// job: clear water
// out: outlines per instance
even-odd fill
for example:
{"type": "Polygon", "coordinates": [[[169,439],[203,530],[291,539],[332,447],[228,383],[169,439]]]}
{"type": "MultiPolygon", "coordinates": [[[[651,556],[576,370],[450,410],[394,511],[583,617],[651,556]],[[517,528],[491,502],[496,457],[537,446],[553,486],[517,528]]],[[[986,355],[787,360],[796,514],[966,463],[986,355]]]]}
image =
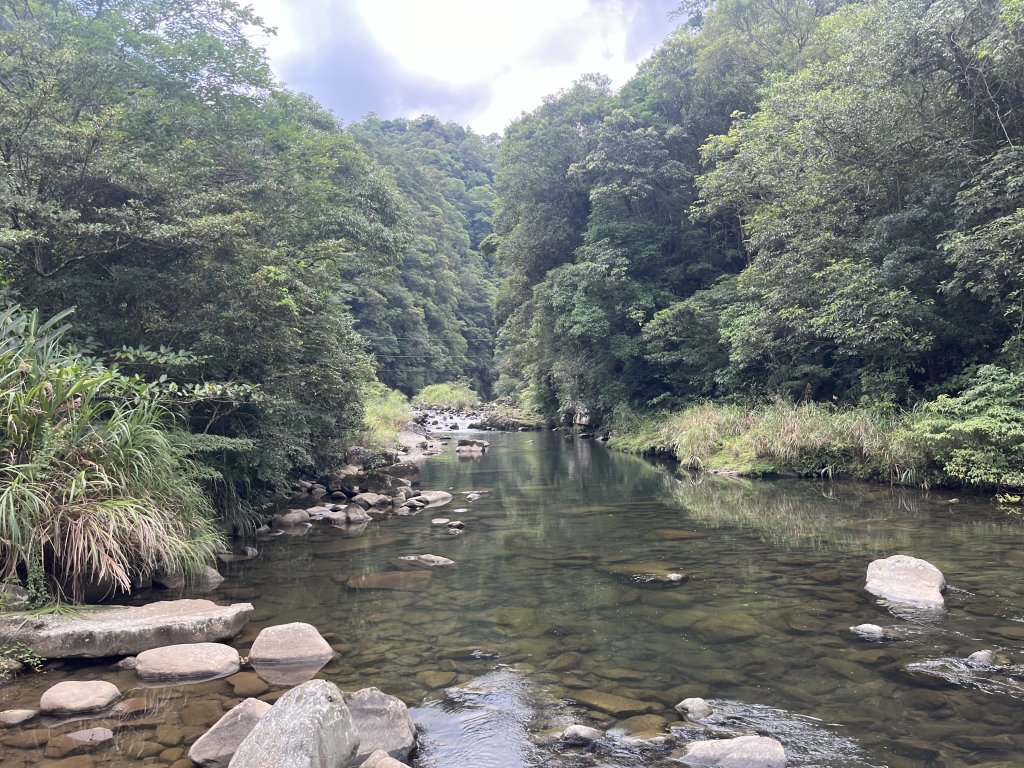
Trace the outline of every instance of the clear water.
{"type": "MultiPolygon", "coordinates": [[[[315,624],[340,653],[320,674],[347,690],[374,685],[407,701],[422,732],[421,768],[542,766],[670,766],[682,742],[712,734],[753,730],[782,740],[792,766],[930,768],[1024,765],[1024,669],[974,670],[962,659],[983,647],[1014,653],[1024,637],[1024,525],[981,501],[854,484],[691,477],[557,433],[488,435],[493,447],[482,459],[459,459],[451,450],[427,462],[420,485],[457,494],[449,506],[373,524],[357,539],[327,526],[259,542],[260,558],[228,566],[218,601],[251,601],[257,617],[234,644],[244,652],[261,626],[299,620],[315,624]],[[898,552],[925,558],[943,570],[950,587],[942,616],[896,615],[862,590],[868,562],[898,552]],[[354,575],[395,570],[398,556],[428,553],[450,557],[457,566],[432,571],[430,582],[392,590],[354,590],[345,583],[354,575]],[[608,729],[611,735],[589,751],[561,750],[550,736],[572,721],[608,729]],[[707,731],[684,724],[672,705],[689,696],[707,697],[717,709],[707,731]],[[854,635],[848,627],[867,622],[898,629],[898,640],[871,643],[854,635]],[[462,536],[430,523],[439,514],[466,522],[462,536]],[[633,577],[645,573],[682,573],[682,583],[664,584],[633,577]],[[631,701],[610,714],[601,694],[613,694],[631,701]],[[675,744],[640,741],[660,734],[672,734],[675,744]],[[467,503],[464,493],[476,490],[483,496],[467,503]]],[[[225,680],[130,693],[152,701],[153,716],[118,732],[114,747],[95,755],[100,765],[171,765],[212,720],[241,698],[225,680]]],[[[135,685],[132,672],[111,672],[106,665],[68,666],[0,688],[0,709],[35,706],[41,691],[67,676],[111,679],[127,692],[135,685]]],[[[2,747],[3,766],[41,765],[41,749],[2,747]]]]}

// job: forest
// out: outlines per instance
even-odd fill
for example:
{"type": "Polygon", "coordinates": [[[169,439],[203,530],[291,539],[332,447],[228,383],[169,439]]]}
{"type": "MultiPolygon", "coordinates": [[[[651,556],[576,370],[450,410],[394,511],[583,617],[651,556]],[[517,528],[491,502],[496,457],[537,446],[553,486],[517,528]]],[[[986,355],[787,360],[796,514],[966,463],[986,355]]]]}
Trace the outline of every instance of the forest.
{"type": "Polygon", "coordinates": [[[345,126],[315,100],[279,85],[257,40],[268,27],[245,5],[217,0],[0,0],[0,373],[4,430],[0,474],[0,576],[89,572],[127,584],[135,571],[203,562],[221,545],[222,522],[246,526],[254,508],[301,476],[318,477],[340,465],[348,446],[387,447],[371,416],[432,385],[450,383],[511,401],[550,422],[603,430],[624,450],[670,452],[691,466],[758,473],[846,474],[901,483],[965,485],[1011,494],[1024,486],[1024,4],[1019,0],[689,0],[676,9],[677,29],[619,90],[600,74],[587,74],[494,136],[435,118],[364,118],[345,126]]]}

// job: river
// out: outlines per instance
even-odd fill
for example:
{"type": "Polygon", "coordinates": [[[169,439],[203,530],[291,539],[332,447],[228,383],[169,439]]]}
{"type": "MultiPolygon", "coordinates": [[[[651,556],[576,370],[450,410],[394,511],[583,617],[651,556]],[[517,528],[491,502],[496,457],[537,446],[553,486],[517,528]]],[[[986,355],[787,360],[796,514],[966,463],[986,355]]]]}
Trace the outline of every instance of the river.
{"type": "MultiPolygon", "coordinates": [[[[680,741],[708,735],[681,722],[672,706],[686,697],[704,697],[715,707],[711,731],[753,730],[782,740],[791,766],[925,768],[1020,765],[1024,747],[1021,719],[1024,671],[1013,668],[975,670],[963,660],[978,649],[999,649],[1013,656],[1024,637],[1024,525],[986,502],[887,487],[812,481],[760,481],[687,475],[559,433],[488,434],[492,449],[481,458],[458,458],[450,448],[424,465],[422,488],[451,490],[456,499],[447,507],[372,524],[360,538],[348,538],[327,525],[261,542],[259,558],[222,568],[228,581],[212,596],[220,601],[248,600],[256,606],[254,621],[234,644],[243,650],[262,626],[293,621],[311,622],[341,653],[320,673],[346,690],[374,685],[407,701],[422,732],[421,768],[548,766],[671,766],[680,741]],[[870,560],[899,553],[921,557],[941,568],[949,584],[946,612],[932,616],[890,610],[862,590],[870,560]],[[457,564],[385,590],[354,590],[346,584],[352,576],[396,569],[398,556],[427,553],[446,556],[457,564]],[[609,738],[585,753],[560,749],[550,736],[573,721],[609,730],[609,738]],[[897,639],[880,642],[861,638],[848,628],[864,622],[894,628],[897,639]],[[467,524],[460,536],[430,521],[440,514],[467,524]],[[676,744],[640,740],[664,733],[675,727],[676,744]]],[[[212,697],[224,710],[239,698],[224,680],[159,690],[164,723],[178,723],[183,750],[206,725],[178,714],[212,697]]],[[[130,689],[129,673],[70,665],[0,688],[0,709],[34,706],[40,692],[66,676],[104,678],[130,689]]],[[[100,765],[171,765],[179,747],[166,741],[143,762],[123,738],[100,765]]],[[[39,766],[43,757],[34,750],[2,748],[3,766],[39,766]]],[[[131,747],[156,737],[134,733],[131,747]]]]}

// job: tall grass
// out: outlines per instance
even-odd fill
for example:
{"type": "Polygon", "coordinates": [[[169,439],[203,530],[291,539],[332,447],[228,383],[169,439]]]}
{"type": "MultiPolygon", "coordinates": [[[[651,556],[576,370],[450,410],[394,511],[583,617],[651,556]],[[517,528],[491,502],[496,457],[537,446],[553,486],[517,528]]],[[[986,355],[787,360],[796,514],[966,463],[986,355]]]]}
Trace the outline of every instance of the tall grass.
{"type": "Polygon", "coordinates": [[[480,402],[480,396],[464,382],[450,382],[430,385],[422,389],[413,399],[413,405],[422,408],[446,408],[464,411],[478,406],[480,402]]]}
{"type": "Polygon", "coordinates": [[[364,421],[365,427],[359,441],[368,448],[379,450],[396,446],[399,432],[412,418],[410,406],[404,395],[379,383],[376,383],[368,389],[365,400],[364,421]]]}
{"type": "Polygon", "coordinates": [[[129,590],[135,580],[145,578],[157,570],[192,572],[209,561],[222,543],[209,498],[195,479],[203,470],[188,458],[167,425],[167,412],[151,402],[133,398],[121,379],[102,366],[77,355],[60,341],[65,329],[57,325],[66,313],[42,324],[37,313],[11,307],[0,313],[0,418],[5,423],[0,450],[0,579],[43,568],[53,590],[79,600],[90,584],[129,590]]]}
{"type": "Polygon", "coordinates": [[[927,453],[914,433],[911,415],[838,407],[827,404],[777,401],[755,406],[705,403],[647,422],[612,439],[611,446],[631,451],[670,453],[690,468],[754,475],[779,473],[832,476],[841,474],[911,484],[924,481],[927,453]]]}

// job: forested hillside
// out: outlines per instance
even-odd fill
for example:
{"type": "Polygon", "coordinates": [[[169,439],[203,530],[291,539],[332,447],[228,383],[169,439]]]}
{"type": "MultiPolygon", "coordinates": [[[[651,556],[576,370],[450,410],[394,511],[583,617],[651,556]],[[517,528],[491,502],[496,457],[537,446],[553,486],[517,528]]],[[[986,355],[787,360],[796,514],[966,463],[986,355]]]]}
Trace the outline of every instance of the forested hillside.
{"type": "Polygon", "coordinates": [[[501,147],[495,221],[498,263],[508,272],[498,300],[500,391],[519,391],[549,418],[623,422],[654,407],[678,407],[708,398],[749,402],[771,397],[891,410],[935,400],[942,434],[950,418],[992,417],[970,428],[1004,449],[1024,434],[1020,380],[1024,334],[1024,5],[1017,0],[945,1],[723,0],[682,4],[681,27],[618,93],[599,77],[586,77],[509,126],[501,147]]]}

